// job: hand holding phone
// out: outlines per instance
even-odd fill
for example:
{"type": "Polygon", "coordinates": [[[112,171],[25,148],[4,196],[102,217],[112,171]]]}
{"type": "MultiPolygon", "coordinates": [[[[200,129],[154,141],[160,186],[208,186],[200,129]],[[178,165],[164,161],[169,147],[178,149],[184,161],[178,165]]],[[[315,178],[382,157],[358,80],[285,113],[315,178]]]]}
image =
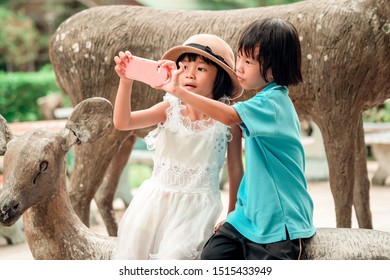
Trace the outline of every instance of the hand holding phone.
{"type": "Polygon", "coordinates": [[[155,87],[160,86],[168,79],[168,69],[159,65],[157,61],[147,59],[138,57],[133,55],[129,62],[126,64],[125,75],[127,78],[139,81],[155,87]]]}

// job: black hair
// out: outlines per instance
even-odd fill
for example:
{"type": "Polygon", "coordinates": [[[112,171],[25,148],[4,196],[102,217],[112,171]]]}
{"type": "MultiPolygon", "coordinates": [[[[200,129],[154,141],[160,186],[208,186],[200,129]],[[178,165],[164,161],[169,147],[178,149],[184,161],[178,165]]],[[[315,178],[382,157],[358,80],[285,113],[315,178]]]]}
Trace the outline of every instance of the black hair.
{"type": "Polygon", "coordinates": [[[244,30],[238,44],[238,52],[243,52],[247,56],[257,60],[260,65],[260,74],[265,81],[269,82],[266,74],[268,69],[272,70],[274,81],[279,85],[285,86],[296,85],[302,82],[301,65],[301,48],[297,30],[291,23],[285,20],[277,18],[265,18],[267,19],[257,20],[248,25],[244,30]],[[255,53],[256,46],[260,48],[258,54],[255,53]]]}
{"type": "Polygon", "coordinates": [[[198,54],[192,53],[182,53],[176,61],[177,67],[179,67],[178,63],[186,58],[191,62],[195,61],[198,56],[205,62],[212,65],[216,66],[217,70],[217,75],[214,83],[213,90],[213,99],[218,100],[224,96],[231,98],[233,97],[233,92],[234,88],[233,86],[233,82],[228,73],[221,67],[213,61],[208,58],[198,54]]]}

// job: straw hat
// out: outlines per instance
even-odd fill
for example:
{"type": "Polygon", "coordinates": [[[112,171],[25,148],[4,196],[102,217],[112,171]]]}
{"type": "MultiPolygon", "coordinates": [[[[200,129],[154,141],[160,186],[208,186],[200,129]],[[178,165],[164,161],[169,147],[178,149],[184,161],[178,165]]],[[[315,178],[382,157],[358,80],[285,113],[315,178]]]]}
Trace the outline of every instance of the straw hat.
{"type": "Polygon", "coordinates": [[[170,60],[175,61],[184,53],[193,53],[198,54],[207,58],[213,61],[228,73],[231,78],[233,84],[233,88],[232,99],[236,99],[242,94],[243,90],[239,84],[235,71],[235,59],[234,54],[232,50],[228,44],[222,39],[216,35],[208,34],[198,34],[192,36],[183,43],[183,45],[177,46],[170,49],[163,55],[162,59],[166,59],[170,60]]]}

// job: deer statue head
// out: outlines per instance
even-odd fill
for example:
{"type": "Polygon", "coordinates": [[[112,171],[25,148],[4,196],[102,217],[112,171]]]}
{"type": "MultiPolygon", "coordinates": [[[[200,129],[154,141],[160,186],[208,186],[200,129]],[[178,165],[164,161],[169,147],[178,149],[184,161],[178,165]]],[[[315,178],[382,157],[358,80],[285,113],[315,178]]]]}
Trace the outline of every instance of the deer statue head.
{"type": "Polygon", "coordinates": [[[114,241],[104,236],[99,236],[91,231],[81,222],[71,206],[67,192],[65,175],[66,171],[66,155],[72,146],[82,144],[88,144],[96,141],[111,130],[113,109],[109,101],[99,96],[82,101],[75,107],[64,128],[56,131],[42,128],[34,128],[20,136],[14,136],[8,126],[4,118],[0,115],[0,155],[4,155],[4,184],[0,192],[0,223],[6,226],[14,224],[23,214],[26,238],[35,259],[108,259],[112,253],[114,241]],[[66,246],[72,242],[73,247],[66,246]]]}
{"type": "Polygon", "coordinates": [[[33,129],[18,137],[14,137],[4,118],[0,115],[0,152],[4,157],[4,185],[0,197],[0,222],[5,225],[11,225],[16,222],[23,213],[29,208],[53,197],[62,185],[65,174],[65,155],[73,145],[91,143],[103,136],[112,126],[112,104],[103,98],[90,98],[78,104],[63,129],[55,131],[40,128],[33,129]]]}

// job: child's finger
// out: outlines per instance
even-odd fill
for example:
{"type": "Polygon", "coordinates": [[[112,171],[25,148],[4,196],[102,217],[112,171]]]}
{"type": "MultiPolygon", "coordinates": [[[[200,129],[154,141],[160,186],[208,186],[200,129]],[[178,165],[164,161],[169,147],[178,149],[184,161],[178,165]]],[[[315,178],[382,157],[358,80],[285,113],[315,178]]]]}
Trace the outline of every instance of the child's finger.
{"type": "Polygon", "coordinates": [[[160,60],[158,61],[160,66],[165,67],[167,67],[172,70],[176,70],[177,69],[176,64],[175,62],[168,60],[160,60]]]}
{"type": "Polygon", "coordinates": [[[126,51],[125,53],[126,57],[126,61],[129,62],[131,61],[133,55],[132,55],[130,51],[126,51]]]}
{"type": "Polygon", "coordinates": [[[124,68],[120,65],[116,65],[115,67],[115,71],[119,74],[124,74],[125,72],[124,68]]]}
{"type": "Polygon", "coordinates": [[[132,57],[131,53],[128,51],[126,51],[126,53],[122,51],[120,53],[119,51],[119,56],[122,61],[124,64],[129,63],[132,57]]]}
{"type": "Polygon", "coordinates": [[[126,67],[126,63],[123,59],[122,61],[117,55],[115,58],[114,56],[114,60],[117,66],[119,66],[123,69],[127,68],[126,67]]]}
{"type": "Polygon", "coordinates": [[[115,55],[114,60],[116,64],[120,64],[121,63],[121,59],[117,56],[116,57],[115,55]]]}
{"type": "Polygon", "coordinates": [[[118,55],[121,59],[125,58],[126,56],[124,52],[122,51],[120,51],[118,55]]]}
{"type": "Polygon", "coordinates": [[[184,64],[181,62],[179,62],[179,68],[177,72],[178,75],[182,74],[184,71],[184,64]]]}
{"type": "Polygon", "coordinates": [[[116,65],[114,69],[115,69],[116,72],[120,72],[121,71],[121,67],[118,65],[116,65]]]}

